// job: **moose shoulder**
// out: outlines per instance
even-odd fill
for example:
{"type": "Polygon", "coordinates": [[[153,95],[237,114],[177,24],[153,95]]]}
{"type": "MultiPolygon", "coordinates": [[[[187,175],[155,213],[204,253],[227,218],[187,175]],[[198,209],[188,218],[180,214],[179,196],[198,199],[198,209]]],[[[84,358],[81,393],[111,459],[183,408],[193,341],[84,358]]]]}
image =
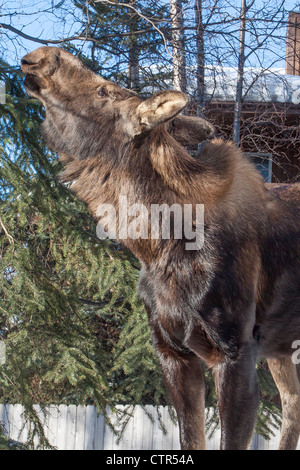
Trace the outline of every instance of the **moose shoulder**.
{"type": "Polygon", "coordinates": [[[25,85],[29,94],[40,99],[46,110],[43,132],[50,146],[58,152],[65,166],[61,179],[72,183],[71,188],[87,204],[94,215],[102,220],[102,208],[111,205],[116,209],[114,214],[119,231],[116,235],[142,262],[139,291],[147,310],[154,343],[168,392],[177,412],[182,449],[205,449],[203,361],[214,370],[221,422],[221,449],[245,449],[249,447],[255,424],[258,401],[258,391],[255,364],[259,357],[267,358],[281,395],[283,407],[283,422],[280,448],[296,448],[300,430],[299,401],[299,385],[295,365],[291,362],[292,343],[300,338],[300,205],[300,185],[267,189],[259,173],[234,145],[218,139],[208,141],[196,160],[189,156],[184,146],[212,137],[214,129],[207,121],[178,115],[187,104],[187,96],[177,91],[162,91],[143,101],[136,94],[98,76],[88,69],[75,57],[60,48],[42,47],[22,58],[21,67],[26,74],[25,85]],[[152,230],[150,215],[153,206],[184,209],[188,204],[192,209],[192,224],[196,226],[195,214],[199,205],[204,206],[204,241],[200,249],[186,250],[186,236],[175,237],[175,223],[168,237],[161,236],[119,237],[124,215],[120,209],[120,197],[126,197],[127,206],[141,206],[139,224],[152,230]]]}

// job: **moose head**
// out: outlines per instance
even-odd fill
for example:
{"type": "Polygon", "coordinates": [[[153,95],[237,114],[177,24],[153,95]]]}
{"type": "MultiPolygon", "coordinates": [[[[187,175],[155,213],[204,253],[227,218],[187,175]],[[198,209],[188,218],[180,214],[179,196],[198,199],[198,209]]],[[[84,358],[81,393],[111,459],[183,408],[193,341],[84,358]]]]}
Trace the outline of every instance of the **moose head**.
{"type": "Polygon", "coordinates": [[[213,126],[203,119],[181,116],[171,122],[187,105],[188,99],[186,95],[178,91],[160,91],[144,101],[135,93],[97,75],[83,65],[79,59],[71,54],[59,48],[53,47],[41,47],[33,52],[26,55],[21,62],[22,70],[26,73],[25,86],[28,94],[41,100],[46,110],[46,119],[43,125],[43,131],[50,146],[59,152],[69,154],[80,159],[99,154],[103,148],[116,148],[121,145],[123,146],[132,139],[154,128],[158,125],[169,122],[169,129],[176,139],[185,145],[189,144],[193,145],[212,136],[214,132],[213,126]]]}

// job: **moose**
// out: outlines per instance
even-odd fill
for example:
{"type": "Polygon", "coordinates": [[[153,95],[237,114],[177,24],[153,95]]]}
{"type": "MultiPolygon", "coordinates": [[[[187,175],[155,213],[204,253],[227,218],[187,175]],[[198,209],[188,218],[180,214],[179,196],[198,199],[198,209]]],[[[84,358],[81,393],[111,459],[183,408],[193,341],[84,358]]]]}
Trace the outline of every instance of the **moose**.
{"type": "Polygon", "coordinates": [[[200,249],[186,250],[184,237],[178,240],[172,230],[169,238],[129,238],[120,240],[140,260],[141,268],[138,290],[147,312],[154,345],[160,364],[165,385],[177,414],[182,449],[205,449],[205,391],[203,363],[212,369],[216,387],[221,427],[220,449],[248,449],[254,432],[259,398],[256,369],[257,360],[266,359],[280,394],[283,416],[279,449],[296,449],[300,430],[300,399],[297,366],[293,358],[293,343],[300,339],[300,184],[266,186],[259,172],[234,144],[215,137],[213,126],[203,119],[181,115],[188,102],[187,96],[179,91],[169,90],[159,91],[144,100],[134,92],[96,75],[76,57],[60,48],[43,46],[25,56],[21,62],[27,93],[40,100],[46,109],[42,132],[49,146],[59,154],[64,167],[61,177],[87,206],[100,223],[99,209],[104,203],[115,206],[117,221],[121,216],[118,207],[119,195],[127,196],[128,204],[141,204],[150,209],[152,204],[204,205],[204,242],[200,249]],[[185,146],[205,141],[196,159],[189,154],[185,146]]]}

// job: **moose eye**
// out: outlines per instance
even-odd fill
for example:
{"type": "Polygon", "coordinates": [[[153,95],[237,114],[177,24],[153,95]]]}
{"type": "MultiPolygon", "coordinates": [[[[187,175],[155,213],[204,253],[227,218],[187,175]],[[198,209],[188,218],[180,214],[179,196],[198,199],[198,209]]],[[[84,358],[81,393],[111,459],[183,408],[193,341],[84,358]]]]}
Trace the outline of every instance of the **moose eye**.
{"type": "Polygon", "coordinates": [[[106,96],[107,96],[105,90],[102,88],[98,88],[97,93],[98,97],[102,98],[106,96]]]}

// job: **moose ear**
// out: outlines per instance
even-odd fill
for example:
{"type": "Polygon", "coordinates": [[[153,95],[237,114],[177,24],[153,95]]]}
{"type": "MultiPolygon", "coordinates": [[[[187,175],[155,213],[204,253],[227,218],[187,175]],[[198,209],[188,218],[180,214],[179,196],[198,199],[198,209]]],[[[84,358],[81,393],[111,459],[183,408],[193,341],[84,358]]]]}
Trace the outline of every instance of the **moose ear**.
{"type": "Polygon", "coordinates": [[[142,129],[150,129],[175,117],[187,105],[188,101],[187,95],[179,91],[163,91],[155,94],[140,104],[137,109],[137,116],[142,129]]]}
{"type": "Polygon", "coordinates": [[[180,115],[175,117],[168,125],[168,131],[181,145],[188,146],[192,146],[214,137],[216,130],[214,126],[210,123],[204,119],[199,117],[189,116],[180,115]]]}

